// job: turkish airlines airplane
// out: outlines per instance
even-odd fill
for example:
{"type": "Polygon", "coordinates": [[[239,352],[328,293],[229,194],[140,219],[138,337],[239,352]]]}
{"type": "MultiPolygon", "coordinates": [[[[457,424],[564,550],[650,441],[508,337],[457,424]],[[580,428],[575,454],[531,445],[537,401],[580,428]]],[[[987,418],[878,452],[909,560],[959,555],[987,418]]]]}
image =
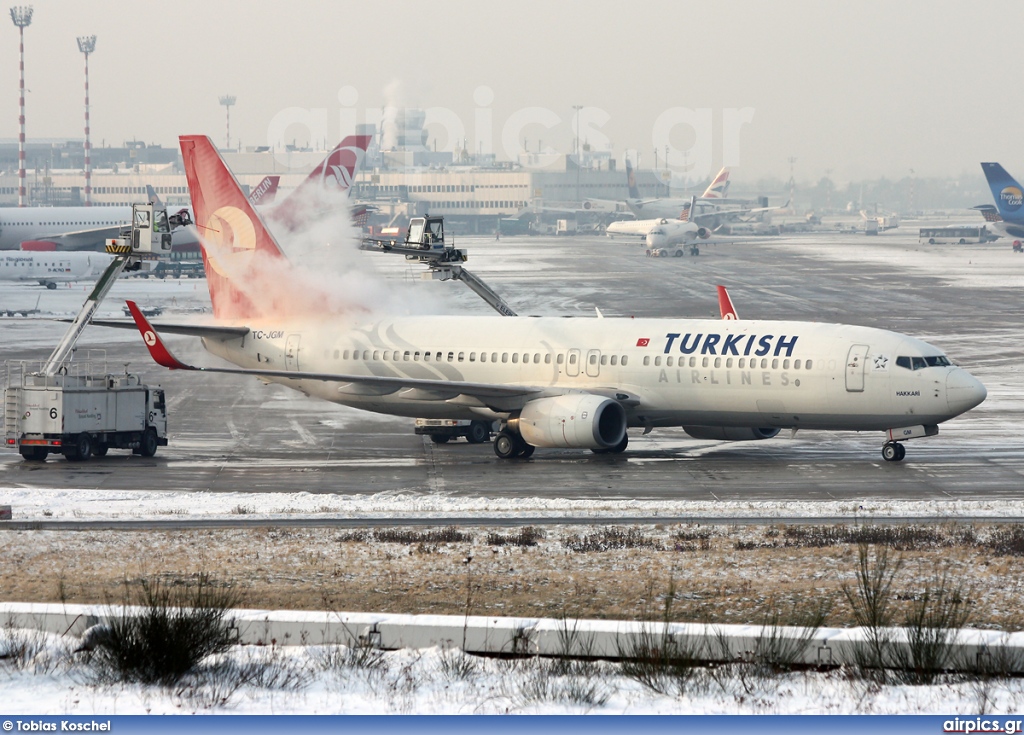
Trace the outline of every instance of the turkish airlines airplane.
{"type": "Polygon", "coordinates": [[[175,359],[137,307],[129,301],[130,311],[154,359],[167,368],[257,376],[332,402],[381,413],[413,417],[500,420],[502,428],[493,445],[500,458],[529,457],[537,446],[621,452],[628,446],[627,429],[681,426],[693,437],[708,439],[765,441],[786,428],[885,432],[884,459],[902,460],[905,440],[937,434],[938,425],[975,407],[986,398],[986,388],[967,371],[953,365],[939,348],[904,334],[862,326],[784,321],[687,319],[547,318],[468,316],[403,316],[376,318],[363,313],[329,313],[323,305],[330,294],[319,294],[292,268],[256,210],[248,202],[211,141],[204,136],[184,136],[180,140],[197,222],[205,228],[204,261],[216,325],[169,325],[164,331],[201,336],[207,350],[237,367],[197,367],[175,359]]]}
{"type": "Polygon", "coordinates": [[[57,283],[74,281],[98,277],[112,260],[112,256],[96,252],[9,252],[0,254],[0,281],[36,282],[50,289],[56,289],[57,283]]]}

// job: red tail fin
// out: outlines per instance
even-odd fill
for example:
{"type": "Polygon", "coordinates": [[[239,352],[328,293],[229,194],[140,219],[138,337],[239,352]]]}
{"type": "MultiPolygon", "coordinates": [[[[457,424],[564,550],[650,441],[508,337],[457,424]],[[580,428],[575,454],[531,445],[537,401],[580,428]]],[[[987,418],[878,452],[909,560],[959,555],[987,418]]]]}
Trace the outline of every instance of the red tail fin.
{"type": "Polygon", "coordinates": [[[340,197],[345,196],[354,183],[356,174],[361,166],[372,137],[367,135],[347,136],[310,174],[289,196],[268,214],[268,218],[275,223],[281,223],[293,230],[306,223],[307,219],[315,217],[324,210],[337,206],[340,197]]]}
{"type": "Polygon", "coordinates": [[[210,139],[205,136],[181,136],[179,140],[194,213],[194,219],[203,247],[203,258],[214,314],[219,319],[242,319],[260,316],[273,311],[272,291],[265,282],[273,267],[272,262],[286,260],[280,248],[247,198],[210,139]]]}
{"type": "Polygon", "coordinates": [[[717,285],[718,296],[721,318],[724,320],[738,320],[739,318],[731,299],[725,286],[717,285]]]}
{"type": "Polygon", "coordinates": [[[259,184],[251,189],[248,198],[251,204],[255,206],[268,205],[275,199],[281,177],[278,175],[271,175],[265,177],[259,184]]]}

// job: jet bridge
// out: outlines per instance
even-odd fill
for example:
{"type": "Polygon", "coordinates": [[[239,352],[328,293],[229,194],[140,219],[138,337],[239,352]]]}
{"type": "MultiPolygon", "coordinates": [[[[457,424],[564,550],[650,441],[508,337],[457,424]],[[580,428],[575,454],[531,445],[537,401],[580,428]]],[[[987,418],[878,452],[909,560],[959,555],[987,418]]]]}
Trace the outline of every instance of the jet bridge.
{"type": "Polygon", "coordinates": [[[460,281],[503,316],[517,316],[516,312],[491,288],[480,278],[465,268],[464,263],[469,259],[465,250],[454,248],[454,242],[445,241],[443,216],[429,216],[411,218],[405,241],[365,238],[360,245],[362,250],[404,255],[407,260],[424,264],[428,270],[424,275],[428,278],[443,281],[451,280],[460,281]]]}

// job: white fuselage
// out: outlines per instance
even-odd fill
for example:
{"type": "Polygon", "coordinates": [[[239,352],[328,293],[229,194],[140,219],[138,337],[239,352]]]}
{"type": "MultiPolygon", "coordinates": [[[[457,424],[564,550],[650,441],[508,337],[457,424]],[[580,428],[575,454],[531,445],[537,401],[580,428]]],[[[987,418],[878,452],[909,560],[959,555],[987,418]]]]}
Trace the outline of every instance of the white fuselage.
{"type": "MultiPolygon", "coordinates": [[[[208,350],[244,368],[352,375],[399,376],[422,379],[541,387],[547,395],[569,392],[600,392],[623,400],[630,426],[690,426],[806,428],[841,430],[879,430],[945,421],[979,404],[985,397],[985,388],[965,370],[946,364],[939,349],[906,335],[867,327],[799,322],[654,319],[515,318],[427,316],[394,318],[354,328],[339,327],[337,322],[294,324],[267,319],[251,324],[250,335],[228,341],[204,340],[208,350]],[[918,357],[922,366],[918,370],[897,366],[897,357],[918,357]],[[924,357],[941,364],[924,367],[924,357]]],[[[477,399],[445,391],[353,385],[344,381],[274,379],[311,396],[375,412],[416,417],[467,418],[506,418],[518,408],[513,402],[477,399]]]]}
{"type": "Polygon", "coordinates": [[[0,281],[12,281],[37,282],[42,284],[72,281],[98,276],[113,258],[109,255],[96,252],[49,252],[9,251],[0,253],[0,281]]]}
{"type": "MultiPolygon", "coordinates": [[[[130,224],[132,212],[131,207],[33,207],[13,208],[0,208],[0,250],[18,250],[23,242],[55,237],[68,233],[101,228],[111,228],[130,224]]],[[[102,244],[104,237],[98,234],[96,240],[98,245],[102,244]]]]}

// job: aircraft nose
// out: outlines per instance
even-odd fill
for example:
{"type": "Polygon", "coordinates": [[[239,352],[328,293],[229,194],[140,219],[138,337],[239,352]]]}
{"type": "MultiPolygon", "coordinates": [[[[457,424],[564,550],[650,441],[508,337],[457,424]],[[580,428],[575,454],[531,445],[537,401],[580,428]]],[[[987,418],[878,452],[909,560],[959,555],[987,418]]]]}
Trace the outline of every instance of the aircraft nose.
{"type": "Polygon", "coordinates": [[[946,395],[950,412],[954,415],[959,415],[975,407],[985,400],[987,394],[987,390],[984,385],[967,371],[960,369],[955,369],[948,374],[946,384],[946,395]]]}

